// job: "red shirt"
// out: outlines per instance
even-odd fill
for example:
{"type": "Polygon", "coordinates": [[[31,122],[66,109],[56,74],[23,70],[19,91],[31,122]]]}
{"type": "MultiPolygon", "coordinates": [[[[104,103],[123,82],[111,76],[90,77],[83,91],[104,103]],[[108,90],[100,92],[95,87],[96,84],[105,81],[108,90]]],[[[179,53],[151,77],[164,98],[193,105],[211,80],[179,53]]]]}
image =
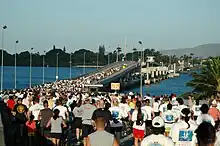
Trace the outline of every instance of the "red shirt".
{"type": "Polygon", "coordinates": [[[12,110],[13,109],[15,105],[15,101],[11,99],[10,98],[7,102],[8,107],[12,110]]]}

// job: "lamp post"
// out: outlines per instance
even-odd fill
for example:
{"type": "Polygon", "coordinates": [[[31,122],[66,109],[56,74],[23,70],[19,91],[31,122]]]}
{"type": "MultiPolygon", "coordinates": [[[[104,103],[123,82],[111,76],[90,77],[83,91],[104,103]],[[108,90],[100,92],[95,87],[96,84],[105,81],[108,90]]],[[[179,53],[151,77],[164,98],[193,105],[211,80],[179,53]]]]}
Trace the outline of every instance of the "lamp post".
{"type": "Polygon", "coordinates": [[[143,87],[142,82],[143,84],[142,73],[142,66],[143,56],[143,52],[144,48],[143,50],[143,45],[142,41],[137,42],[140,44],[142,48],[141,55],[140,64],[141,62],[140,69],[140,94],[143,99],[143,87]]]}
{"type": "Polygon", "coordinates": [[[4,46],[4,30],[8,28],[7,27],[6,25],[2,27],[2,52],[1,56],[2,54],[1,59],[1,92],[3,89],[3,75],[4,77],[3,72],[4,58],[3,56],[4,54],[4,50],[3,52],[4,46]]]}
{"type": "MultiPolygon", "coordinates": [[[[108,51],[108,66],[110,63],[110,56],[108,51]]],[[[110,47],[109,45],[109,49],[110,51],[110,47]]]]}
{"type": "Polygon", "coordinates": [[[97,53],[97,70],[99,66],[99,53],[97,53]]]}
{"type": "Polygon", "coordinates": [[[86,59],[85,61],[86,57],[85,59],[86,56],[86,52],[84,52],[84,57],[83,70],[83,74],[85,74],[85,63],[86,59]]]}
{"type": "Polygon", "coordinates": [[[14,66],[14,88],[17,89],[16,83],[17,83],[16,79],[17,81],[17,48],[16,50],[17,46],[18,42],[19,43],[18,39],[15,43],[15,52],[14,56],[15,54],[14,59],[15,59],[14,66]]]}
{"type": "Polygon", "coordinates": [[[44,85],[45,81],[45,55],[46,55],[44,50],[43,59],[43,65],[42,63],[43,67],[43,82],[42,82],[44,85]]]}
{"type": "Polygon", "coordinates": [[[59,53],[56,53],[56,80],[60,79],[59,78],[59,76],[57,75],[59,75],[58,71],[59,63],[59,53]]]}
{"type": "Polygon", "coordinates": [[[30,69],[29,74],[30,72],[29,77],[29,88],[31,88],[32,82],[32,52],[33,48],[31,48],[30,55],[30,69]]]}
{"type": "Polygon", "coordinates": [[[70,59],[69,64],[70,62],[69,71],[69,77],[71,80],[72,76],[72,71],[71,73],[72,65],[72,53],[70,53],[70,59]]]}

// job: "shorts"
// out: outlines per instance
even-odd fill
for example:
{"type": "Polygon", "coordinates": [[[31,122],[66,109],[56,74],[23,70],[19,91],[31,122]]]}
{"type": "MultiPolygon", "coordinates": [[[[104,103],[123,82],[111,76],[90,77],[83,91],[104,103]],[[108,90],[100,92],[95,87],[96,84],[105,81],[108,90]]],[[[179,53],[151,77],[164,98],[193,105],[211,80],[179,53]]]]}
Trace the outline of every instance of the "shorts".
{"type": "Polygon", "coordinates": [[[93,127],[92,125],[82,124],[82,134],[83,138],[88,137],[88,135],[94,132],[93,127]]]}
{"type": "Polygon", "coordinates": [[[77,128],[81,129],[82,127],[82,118],[79,118],[77,116],[74,120],[73,127],[76,128],[77,128]]]}
{"type": "Polygon", "coordinates": [[[62,135],[61,133],[50,133],[50,137],[53,138],[57,139],[61,139],[62,135]]]}
{"type": "Polygon", "coordinates": [[[143,139],[145,134],[144,131],[145,130],[140,130],[133,128],[133,137],[136,138],[143,139]]]}

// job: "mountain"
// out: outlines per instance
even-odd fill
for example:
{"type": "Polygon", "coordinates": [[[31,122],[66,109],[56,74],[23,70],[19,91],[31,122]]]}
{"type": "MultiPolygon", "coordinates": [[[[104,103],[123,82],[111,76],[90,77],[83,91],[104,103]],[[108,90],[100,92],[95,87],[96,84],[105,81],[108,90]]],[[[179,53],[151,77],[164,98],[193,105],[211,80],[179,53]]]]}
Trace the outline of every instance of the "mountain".
{"type": "Polygon", "coordinates": [[[175,55],[179,57],[185,55],[183,54],[190,55],[191,52],[192,54],[193,52],[194,56],[201,57],[218,56],[220,56],[220,43],[211,43],[209,44],[205,44],[197,46],[193,48],[184,48],[168,50],[160,50],[160,52],[166,55],[175,55]]]}

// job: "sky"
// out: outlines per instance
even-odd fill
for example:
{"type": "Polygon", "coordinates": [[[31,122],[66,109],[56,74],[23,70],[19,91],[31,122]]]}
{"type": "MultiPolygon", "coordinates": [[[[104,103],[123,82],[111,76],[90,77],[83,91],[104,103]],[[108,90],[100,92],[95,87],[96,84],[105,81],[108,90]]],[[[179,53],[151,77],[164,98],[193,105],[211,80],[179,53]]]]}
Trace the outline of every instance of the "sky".
{"type": "Polygon", "coordinates": [[[124,49],[126,39],[127,52],[132,50],[133,46],[141,50],[141,46],[137,42],[141,40],[145,48],[154,48],[158,50],[182,48],[186,48],[208,43],[220,43],[220,0],[0,0],[0,27],[7,25],[8,28],[4,31],[4,49],[11,53],[15,53],[15,41],[19,40],[17,47],[18,52],[29,50],[34,47],[34,52],[42,52],[50,50],[54,44],[62,49],[65,45],[67,52],[73,52],[81,48],[89,49],[94,51],[98,51],[98,45],[105,45],[107,52],[112,51],[119,45],[124,49]]]}

